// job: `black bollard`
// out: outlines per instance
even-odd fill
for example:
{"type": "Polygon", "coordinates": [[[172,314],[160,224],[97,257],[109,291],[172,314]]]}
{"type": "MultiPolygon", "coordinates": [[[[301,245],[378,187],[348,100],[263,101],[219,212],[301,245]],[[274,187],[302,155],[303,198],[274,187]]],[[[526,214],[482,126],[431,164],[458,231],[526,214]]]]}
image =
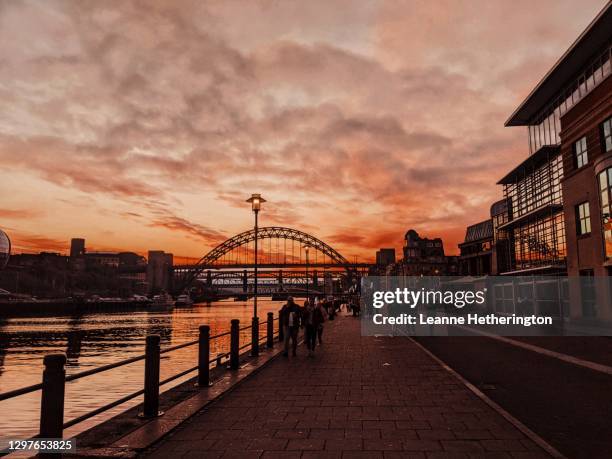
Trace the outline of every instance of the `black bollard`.
{"type": "Polygon", "coordinates": [[[267,317],[267,335],[266,344],[268,348],[272,348],[274,344],[274,321],[273,314],[272,312],[268,312],[267,317]]]}
{"type": "Polygon", "coordinates": [[[240,344],[239,346],[240,321],[237,319],[231,319],[231,325],[230,358],[230,370],[237,370],[239,367],[239,352],[240,344]]]}
{"type": "Polygon", "coordinates": [[[199,327],[199,340],[198,363],[198,386],[202,387],[206,387],[210,386],[210,368],[209,364],[210,358],[210,327],[207,325],[203,325],[199,327]]]}
{"type": "Polygon", "coordinates": [[[144,401],[143,412],[139,414],[140,417],[147,418],[156,417],[162,414],[159,410],[159,389],[160,367],[160,335],[150,335],[146,337],[145,360],[144,391],[144,401]]]}
{"type": "Polygon", "coordinates": [[[251,356],[255,357],[259,355],[259,317],[252,317],[251,336],[251,356]]]}
{"type": "Polygon", "coordinates": [[[45,356],[43,361],[44,365],[42,384],[40,423],[39,437],[59,439],[63,437],[63,428],[65,389],[65,368],[66,358],[65,354],[51,354],[45,356]]]}

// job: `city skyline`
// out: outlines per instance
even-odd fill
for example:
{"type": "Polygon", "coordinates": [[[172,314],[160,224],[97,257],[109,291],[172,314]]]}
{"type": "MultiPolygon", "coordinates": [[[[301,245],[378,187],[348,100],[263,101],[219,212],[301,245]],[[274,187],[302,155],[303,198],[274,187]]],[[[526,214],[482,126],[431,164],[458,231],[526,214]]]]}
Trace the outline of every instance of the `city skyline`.
{"type": "Polygon", "coordinates": [[[607,2],[583,2],[541,2],[538,6],[547,16],[534,14],[532,3],[472,2],[460,6],[454,2],[366,2],[351,10],[351,2],[317,3],[272,2],[207,4],[187,2],[77,4],[16,2],[0,6],[0,47],[5,65],[0,66],[0,94],[8,107],[0,116],[0,160],[4,165],[1,184],[0,226],[10,234],[15,250],[68,251],[70,237],[85,237],[95,250],[162,250],[196,258],[253,223],[246,197],[257,191],[268,200],[260,216],[262,225],[288,226],[310,232],[350,257],[371,258],[378,247],[400,247],[405,230],[414,228],[425,236],[442,238],[448,255],[456,253],[467,226],[487,218],[490,205],[502,196],[496,180],[528,155],[524,128],[503,128],[506,118],[607,2]]]}

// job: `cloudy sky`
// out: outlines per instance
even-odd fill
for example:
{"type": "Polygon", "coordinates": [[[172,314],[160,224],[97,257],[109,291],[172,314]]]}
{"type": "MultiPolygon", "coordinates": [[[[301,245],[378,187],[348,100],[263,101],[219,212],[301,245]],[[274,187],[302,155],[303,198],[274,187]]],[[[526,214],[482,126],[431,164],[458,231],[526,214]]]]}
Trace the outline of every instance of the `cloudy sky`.
{"type": "Polygon", "coordinates": [[[508,116],[605,4],[605,0],[465,0],[177,1],[37,1],[0,0],[0,226],[11,235],[16,249],[65,251],[70,237],[86,237],[89,249],[167,250],[184,257],[201,255],[219,242],[250,227],[253,218],[244,200],[254,191],[269,199],[261,215],[261,225],[281,225],[302,229],[330,243],[348,257],[370,258],[379,246],[400,246],[403,233],[410,227],[429,237],[442,236],[448,253],[455,253],[468,225],[487,218],[490,204],[501,197],[501,188],[494,183],[528,153],[525,129],[502,127],[508,116]]]}

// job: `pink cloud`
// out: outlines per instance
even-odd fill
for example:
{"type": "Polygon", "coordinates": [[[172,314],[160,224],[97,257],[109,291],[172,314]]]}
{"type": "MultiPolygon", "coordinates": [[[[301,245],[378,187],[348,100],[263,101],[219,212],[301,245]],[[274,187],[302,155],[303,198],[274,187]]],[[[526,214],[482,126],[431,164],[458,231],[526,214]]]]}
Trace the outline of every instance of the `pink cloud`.
{"type": "MultiPolygon", "coordinates": [[[[63,188],[67,207],[85,194],[91,197],[92,211],[106,211],[108,230],[130,219],[152,240],[163,230],[170,250],[193,256],[251,225],[244,201],[251,192],[262,192],[269,200],[261,214],[263,224],[290,226],[328,237],[343,252],[369,257],[378,246],[399,246],[405,230],[414,227],[422,234],[444,237],[447,253],[455,252],[467,225],[486,218],[490,203],[501,196],[496,180],[528,153],[523,131],[504,128],[502,123],[547,68],[556,60],[602,6],[601,0],[581,2],[542,0],[537,9],[547,14],[534,14],[534,2],[383,1],[357,5],[353,2],[208,2],[162,0],[143,3],[130,1],[13,3],[0,10],[0,96],[8,109],[0,112],[0,174],[16,173],[63,188]],[[179,245],[172,235],[187,235],[179,245]]],[[[31,214],[14,214],[24,235],[42,220],[41,210],[33,202],[31,214]]],[[[93,237],[118,245],[119,237],[99,230],[93,237]]]]}

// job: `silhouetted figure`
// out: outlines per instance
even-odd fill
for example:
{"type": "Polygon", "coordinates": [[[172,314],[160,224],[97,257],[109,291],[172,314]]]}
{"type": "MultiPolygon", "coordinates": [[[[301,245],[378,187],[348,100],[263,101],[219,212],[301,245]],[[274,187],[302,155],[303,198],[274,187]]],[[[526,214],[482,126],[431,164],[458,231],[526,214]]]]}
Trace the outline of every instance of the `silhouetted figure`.
{"type": "Polygon", "coordinates": [[[302,313],[301,309],[294,301],[293,297],[289,296],[287,300],[287,303],[281,308],[279,316],[280,320],[280,326],[282,326],[284,331],[284,356],[288,356],[289,350],[289,341],[292,340],[292,353],[294,357],[296,354],[298,334],[301,323],[301,317],[302,313]]]}
{"type": "Polygon", "coordinates": [[[328,314],[325,307],[324,308],[324,303],[320,302],[317,301],[315,304],[315,308],[317,308],[320,310],[322,317],[323,320],[319,324],[317,330],[317,334],[319,345],[322,345],[322,339],[324,328],[324,323],[327,319],[328,318],[328,314]]]}
{"type": "Polygon", "coordinates": [[[315,302],[307,300],[304,305],[303,318],[303,323],[305,327],[305,337],[308,350],[308,356],[310,357],[314,356],[316,346],[318,329],[321,324],[323,323],[324,319],[323,313],[321,308],[317,303],[315,306],[315,302]]]}

